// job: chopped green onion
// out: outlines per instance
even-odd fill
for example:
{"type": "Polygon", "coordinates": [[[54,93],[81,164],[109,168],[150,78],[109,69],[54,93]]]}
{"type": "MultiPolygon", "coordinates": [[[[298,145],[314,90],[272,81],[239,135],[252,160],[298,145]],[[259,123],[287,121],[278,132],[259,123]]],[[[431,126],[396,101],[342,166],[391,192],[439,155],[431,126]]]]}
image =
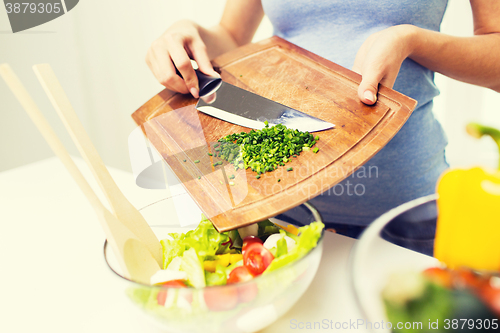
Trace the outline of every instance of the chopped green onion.
{"type": "Polygon", "coordinates": [[[313,149],[313,153],[318,153],[319,149],[320,148],[316,147],[313,149]]]}
{"type": "Polygon", "coordinates": [[[309,133],[287,128],[280,124],[270,127],[266,121],[266,126],[261,130],[256,130],[252,129],[248,133],[244,132],[231,134],[218,140],[220,144],[215,150],[220,150],[219,157],[234,165],[235,170],[242,169],[250,169],[258,174],[258,175],[275,170],[280,166],[284,166],[290,160],[291,156],[298,157],[303,150],[307,150],[315,145],[316,141],[313,135],[309,133]]]}
{"type": "Polygon", "coordinates": [[[195,160],[194,163],[199,163],[201,161],[199,160],[195,160]]]}

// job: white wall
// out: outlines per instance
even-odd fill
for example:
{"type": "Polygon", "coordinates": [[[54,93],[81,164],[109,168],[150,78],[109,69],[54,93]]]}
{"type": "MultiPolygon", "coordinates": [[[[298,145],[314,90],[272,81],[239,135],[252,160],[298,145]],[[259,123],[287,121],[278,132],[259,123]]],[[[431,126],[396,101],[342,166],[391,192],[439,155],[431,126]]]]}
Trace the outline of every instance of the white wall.
{"type": "MultiPolygon", "coordinates": [[[[162,86],[157,83],[144,62],[144,57],[149,44],[155,39],[172,23],[182,18],[190,18],[205,26],[214,25],[220,18],[225,0],[105,0],[82,0],[72,11],[56,20],[24,32],[11,34],[6,12],[0,8],[0,63],[8,62],[18,74],[44,113],[73,154],[77,153],[41,88],[31,68],[33,64],[46,62],[52,65],[75,108],[106,164],[130,171],[127,142],[128,137],[135,126],[130,116],[132,112],[161,90],[162,86]]],[[[496,166],[497,152],[492,143],[487,140],[470,140],[464,133],[464,124],[469,120],[476,120],[500,126],[499,94],[438,76],[438,83],[443,93],[436,101],[436,112],[449,136],[448,160],[455,165],[470,164],[471,160],[496,166]]],[[[4,83],[0,79],[0,171],[15,167],[51,156],[51,152],[31,122],[4,83]]],[[[458,35],[470,35],[472,30],[468,0],[450,0],[450,6],[442,28],[448,33],[458,35]]],[[[254,40],[270,36],[272,31],[269,22],[265,21],[254,40]]]]}

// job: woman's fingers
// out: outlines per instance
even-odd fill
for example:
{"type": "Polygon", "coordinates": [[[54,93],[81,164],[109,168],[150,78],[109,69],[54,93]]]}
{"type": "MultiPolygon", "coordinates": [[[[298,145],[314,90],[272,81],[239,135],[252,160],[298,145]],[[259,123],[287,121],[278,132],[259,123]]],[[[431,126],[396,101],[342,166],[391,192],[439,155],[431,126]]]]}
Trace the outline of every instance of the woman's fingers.
{"type": "Polygon", "coordinates": [[[393,87],[398,73],[399,71],[400,65],[385,68],[382,70],[373,69],[369,68],[363,71],[362,80],[358,88],[358,96],[362,102],[369,105],[374,105],[378,98],[377,96],[379,88],[379,85],[383,85],[389,88],[393,87]]]}
{"type": "Polygon", "coordinates": [[[201,40],[197,41],[192,41],[190,50],[194,60],[197,62],[199,70],[205,74],[210,76],[214,76],[219,77],[220,75],[214,70],[208,55],[205,44],[201,40]]]}
{"type": "Polygon", "coordinates": [[[362,80],[358,88],[358,97],[364,104],[372,105],[377,101],[378,86],[383,76],[383,74],[379,71],[374,69],[369,65],[367,65],[366,48],[362,47],[357,54],[353,68],[353,72],[354,71],[362,75],[362,80]]]}
{"type": "Polygon", "coordinates": [[[198,80],[195,72],[192,66],[191,61],[184,47],[180,49],[177,45],[170,48],[170,55],[171,61],[182,77],[184,85],[189,92],[196,98],[198,98],[198,90],[199,92],[198,84],[198,80]]]}
{"type": "Polygon", "coordinates": [[[155,50],[153,59],[155,68],[153,72],[158,81],[167,88],[173,91],[179,92],[183,94],[190,93],[183,79],[177,74],[173,63],[170,55],[166,49],[161,50],[155,50]]]}
{"type": "Polygon", "coordinates": [[[379,76],[375,73],[367,73],[362,75],[362,80],[358,88],[358,96],[362,102],[366,104],[371,105],[375,103],[377,99],[378,87],[380,80],[379,76]]]}
{"type": "Polygon", "coordinates": [[[376,103],[378,90],[380,84],[392,88],[396,79],[402,63],[410,53],[411,49],[409,45],[410,38],[407,32],[409,26],[395,26],[373,34],[363,43],[358,52],[352,69],[362,75],[362,80],[358,88],[358,97],[365,104],[372,105],[376,103]]]}
{"type": "Polygon", "coordinates": [[[167,30],[162,36],[152,43],[146,57],[146,62],[156,78],[161,84],[171,90],[185,94],[190,93],[197,99],[199,96],[199,89],[197,77],[191,63],[191,59],[197,61],[199,67],[202,72],[208,75],[219,76],[213,69],[204,43],[201,38],[197,29],[197,25],[192,22],[183,20],[176,23],[167,30]]]}

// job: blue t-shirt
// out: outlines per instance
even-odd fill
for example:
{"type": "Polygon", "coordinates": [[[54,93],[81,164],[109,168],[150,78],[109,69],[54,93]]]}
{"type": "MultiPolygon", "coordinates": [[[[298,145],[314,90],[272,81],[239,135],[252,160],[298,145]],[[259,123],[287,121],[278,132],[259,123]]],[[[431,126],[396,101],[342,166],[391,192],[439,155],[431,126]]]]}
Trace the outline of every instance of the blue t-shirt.
{"type": "MultiPolygon", "coordinates": [[[[441,126],[434,117],[432,111],[432,99],[440,93],[434,83],[434,72],[407,58],[403,63],[393,88],[398,91],[418,101],[417,107],[407,122],[391,141],[367,163],[342,182],[321,195],[310,201],[321,213],[325,222],[359,225],[366,225],[385,212],[403,203],[435,192],[436,183],[440,175],[448,166],[444,154],[447,139],[441,126]]],[[[395,25],[408,24],[431,30],[438,31],[447,5],[447,0],[328,0],[262,0],[264,10],[273,25],[275,34],[295,44],[347,68],[352,68],[356,54],[363,43],[371,34],[395,25]]],[[[284,214],[296,217],[301,211],[299,207],[284,214]]]]}

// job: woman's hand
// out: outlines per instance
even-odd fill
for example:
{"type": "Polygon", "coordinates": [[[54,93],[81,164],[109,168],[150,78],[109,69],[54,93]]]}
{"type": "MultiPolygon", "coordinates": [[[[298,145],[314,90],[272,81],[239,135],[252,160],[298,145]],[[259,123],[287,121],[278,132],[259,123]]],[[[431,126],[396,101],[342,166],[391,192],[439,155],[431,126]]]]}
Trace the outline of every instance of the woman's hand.
{"type": "Polygon", "coordinates": [[[162,36],[153,42],[147,53],[146,62],[158,81],[168,89],[184,94],[191,93],[195,98],[199,98],[199,92],[198,81],[190,60],[191,59],[196,61],[200,70],[204,73],[211,76],[220,76],[214,70],[211,64],[207,51],[206,46],[200,35],[200,27],[195,23],[187,20],[183,20],[175,23],[165,31],[162,36]],[[176,67],[182,76],[176,75],[176,67]]]}
{"type": "Polygon", "coordinates": [[[359,49],[354,62],[353,70],[362,75],[362,80],[358,90],[358,95],[361,101],[366,104],[371,105],[376,102],[379,83],[392,89],[402,63],[412,52],[412,39],[414,35],[414,27],[410,25],[400,25],[388,28],[371,35],[367,39],[359,49]]]}
{"type": "Polygon", "coordinates": [[[191,64],[190,59],[196,60],[200,71],[209,76],[220,76],[214,70],[210,61],[219,55],[251,41],[264,15],[261,0],[227,0],[222,17],[218,25],[208,28],[204,28],[190,20],[184,20],[174,23],[162,36],[152,43],[146,57],[147,64],[159,82],[169,89],[184,94],[191,93],[195,99],[199,97],[198,80],[191,64]],[[176,74],[176,69],[180,72],[181,76],[176,74]]]}

